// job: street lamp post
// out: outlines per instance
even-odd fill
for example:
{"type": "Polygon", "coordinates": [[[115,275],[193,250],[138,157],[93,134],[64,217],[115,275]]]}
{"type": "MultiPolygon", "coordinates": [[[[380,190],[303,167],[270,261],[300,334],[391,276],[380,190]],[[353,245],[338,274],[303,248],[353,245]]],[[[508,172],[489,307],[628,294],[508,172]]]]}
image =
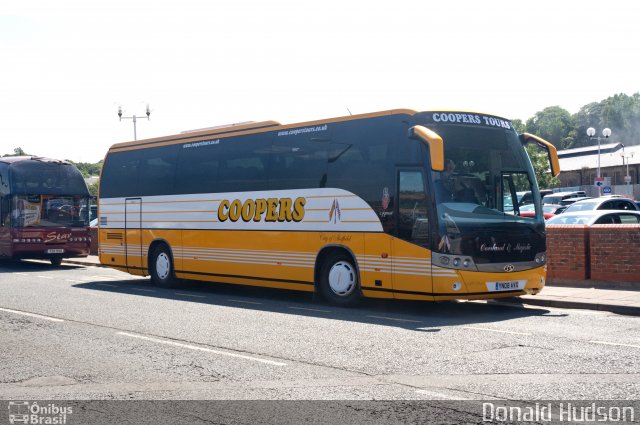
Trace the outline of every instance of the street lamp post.
{"type": "Polygon", "coordinates": [[[626,171],[625,182],[627,186],[631,183],[631,179],[629,173],[629,159],[633,157],[634,153],[632,152],[628,154],[625,153],[625,148],[623,144],[623,148],[621,153],[620,154],[623,160],[623,167],[625,164],[625,159],[626,161],[626,171]]]}
{"type": "MultiPolygon", "coordinates": [[[[136,127],[137,117],[138,116],[134,115],[128,117],[126,116],[122,116],[123,111],[121,106],[119,106],[118,109],[118,114],[120,121],[123,119],[132,119],[134,130],[134,140],[137,140],[137,129],[136,127]]],[[[150,109],[148,104],[146,107],[146,115],[148,120],[150,120],[150,109]]]]}
{"type": "MultiPolygon", "coordinates": [[[[602,138],[597,136],[598,146],[598,161],[597,174],[598,180],[601,176],[601,142],[602,138]]],[[[596,131],[593,127],[589,127],[586,132],[589,138],[593,139],[596,133],[596,131]]],[[[606,128],[601,132],[605,140],[608,139],[611,134],[611,129],[606,128]]],[[[601,186],[598,186],[599,197],[601,194],[601,186]]]]}

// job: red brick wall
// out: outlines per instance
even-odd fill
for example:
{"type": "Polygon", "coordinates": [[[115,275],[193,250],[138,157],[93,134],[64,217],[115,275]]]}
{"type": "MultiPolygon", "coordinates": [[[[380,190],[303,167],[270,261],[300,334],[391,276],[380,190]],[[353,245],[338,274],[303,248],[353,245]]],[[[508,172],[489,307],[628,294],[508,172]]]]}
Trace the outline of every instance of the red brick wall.
{"type": "Polygon", "coordinates": [[[588,259],[589,245],[589,235],[587,226],[569,225],[552,225],[554,226],[547,226],[547,275],[548,279],[569,279],[584,280],[589,278],[589,263],[588,259]]]}
{"type": "Polygon", "coordinates": [[[591,276],[592,280],[600,280],[624,282],[640,282],[640,225],[621,224],[617,225],[595,225],[590,228],[590,242],[591,276]]]}

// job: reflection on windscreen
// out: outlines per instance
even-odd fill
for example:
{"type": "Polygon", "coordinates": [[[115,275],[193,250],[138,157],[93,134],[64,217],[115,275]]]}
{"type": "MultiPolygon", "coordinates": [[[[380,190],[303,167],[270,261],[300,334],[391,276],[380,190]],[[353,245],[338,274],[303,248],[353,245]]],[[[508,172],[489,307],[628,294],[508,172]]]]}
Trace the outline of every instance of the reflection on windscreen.
{"type": "Polygon", "coordinates": [[[12,215],[12,220],[15,227],[47,227],[70,226],[75,227],[88,225],[89,217],[88,197],[74,196],[36,195],[21,195],[15,197],[13,204],[12,215]]]}

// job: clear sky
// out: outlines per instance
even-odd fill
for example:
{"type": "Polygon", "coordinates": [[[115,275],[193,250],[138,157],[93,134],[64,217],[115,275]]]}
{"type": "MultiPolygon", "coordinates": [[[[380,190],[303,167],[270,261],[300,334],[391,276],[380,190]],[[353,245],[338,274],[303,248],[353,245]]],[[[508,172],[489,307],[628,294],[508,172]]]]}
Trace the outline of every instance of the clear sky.
{"type": "Polygon", "coordinates": [[[75,0],[23,0],[3,3],[0,18],[0,155],[19,147],[32,154],[90,162],[101,160],[111,144],[133,140],[132,120],[118,122],[117,109],[121,104],[125,116],[138,115],[138,139],[178,133],[182,131],[242,121],[276,120],[284,124],[395,108],[475,110],[525,120],[547,106],[558,105],[573,113],[585,104],[619,93],[631,94],[640,91],[640,24],[640,3],[627,0],[443,0],[438,2],[429,0],[262,0],[204,1],[120,0],[98,1],[75,0]],[[152,110],[150,122],[144,114],[147,102],[152,110]]]}

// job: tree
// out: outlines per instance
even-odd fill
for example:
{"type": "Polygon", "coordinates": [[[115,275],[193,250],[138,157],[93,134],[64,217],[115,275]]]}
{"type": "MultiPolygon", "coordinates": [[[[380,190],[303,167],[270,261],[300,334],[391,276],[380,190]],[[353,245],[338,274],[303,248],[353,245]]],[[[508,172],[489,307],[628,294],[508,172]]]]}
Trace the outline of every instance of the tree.
{"type": "Polygon", "coordinates": [[[515,119],[511,121],[514,129],[518,134],[521,134],[525,132],[526,130],[526,126],[524,122],[522,120],[518,119],[515,119]]]}
{"type": "Polygon", "coordinates": [[[11,156],[33,156],[31,155],[26,153],[21,147],[14,148],[13,153],[14,154],[7,154],[3,155],[4,157],[11,156]]]}
{"type": "Polygon", "coordinates": [[[542,188],[560,187],[560,178],[551,176],[549,160],[547,153],[543,150],[535,145],[526,145],[527,152],[531,160],[539,187],[542,188]]]}
{"type": "Polygon", "coordinates": [[[88,184],[88,189],[90,193],[93,196],[98,196],[99,182],[97,182],[89,185],[88,184]]]}
{"type": "Polygon", "coordinates": [[[608,127],[612,129],[612,141],[620,142],[628,146],[640,144],[640,93],[636,93],[631,96],[624,94],[617,94],[600,102],[593,102],[584,106],[574,115],[575,142],[574,147],[582,147],[594,145],[596,142],[590,139],[586,134],[587,128],[594,127],[598,132],[597,136],[600,136],[603,129],[608,127]]]}
{"type": "Polygon", "coordinates": [[[97,163],[75,162],[71,160],[67,160],[76,166],[84,177],[99,176],[102,166],[102,160],[97,163]]]}
{"type": "Polygon", "coordinates": [[[536,112],[535,116],[526,121],[526,131],[530,133],[535,134],[550,142],[559,149],[566,149],[571,147],[574,143],[573,136],[571,132],[574,128],[574,119],[568,111],[558,106],[546,107],[543,111],[536,112]]]}

